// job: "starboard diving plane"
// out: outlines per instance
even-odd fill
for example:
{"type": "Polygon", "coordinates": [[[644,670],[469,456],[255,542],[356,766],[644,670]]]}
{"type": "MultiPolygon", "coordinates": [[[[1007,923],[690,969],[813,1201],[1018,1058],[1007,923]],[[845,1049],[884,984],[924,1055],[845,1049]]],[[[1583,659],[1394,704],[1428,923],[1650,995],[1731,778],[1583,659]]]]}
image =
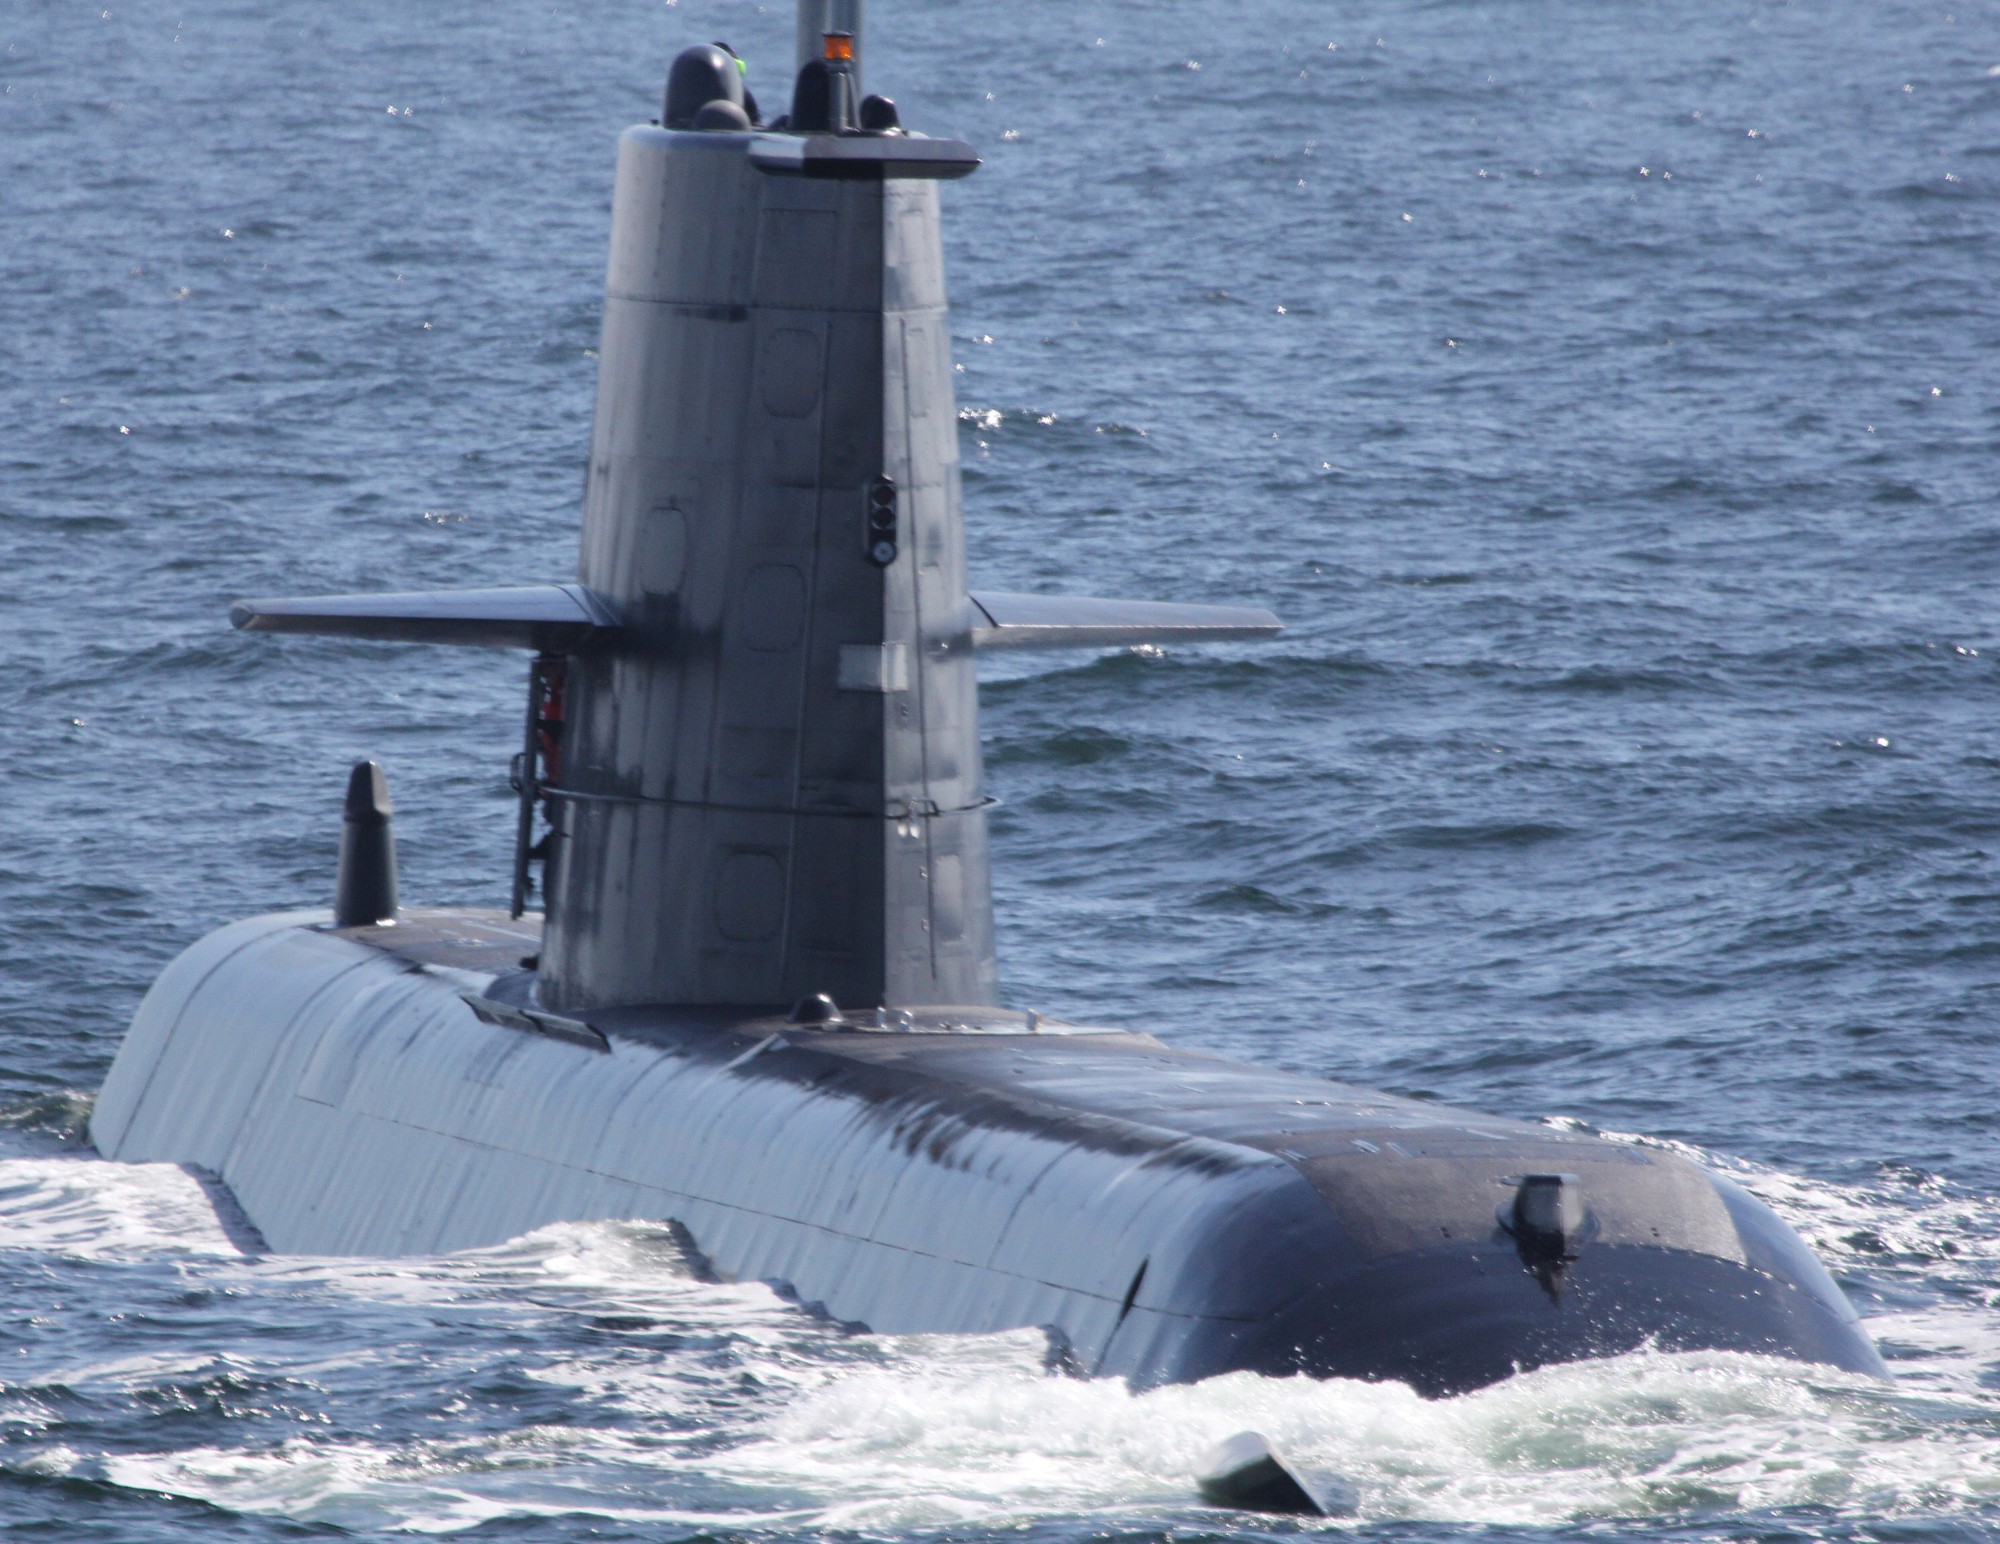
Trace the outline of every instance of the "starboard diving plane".
{"type": "Polygon", "coordinates": [[[398,909],[387,795],[372,764],[351,781],[334,907],[240,921],[192,945],[144,999],[97,1103],[91,1132],[108,1158],[195,1164],[218,1178],[274,1250],[401,1256],[487,1246],[564,1219],[671,1219],[722,1277],[776,1282],[837,1318],[889,1333],[1047,1328],[1073,1368],[1149,1386],[1233,1371],[1403,1381],[1440,1396],[1543,1364],[1652,1348],[1750,1351],[1880,1374],[1883,1365],[1835,1283],[1786,1224],[1735,1186],[1674,1155],[1217,1059],[1140,1031],[1073,1025],[1000,1006],[974,668],[981,651],[1259,638],[1279,628],[1265,610],[982,592],[967,588],[938,187],[978,166],[969,146],[905,131],[890,100],[861,92],[857,0],[802,0],[802,58],[787,115],[762,124],[726,51],[692,47],[672,63],[662,120],[620,138],[595,416],[576,583],[449,593],[243,601],[239,628],[520,650],[530,658],[512,911],[398,909]]]}

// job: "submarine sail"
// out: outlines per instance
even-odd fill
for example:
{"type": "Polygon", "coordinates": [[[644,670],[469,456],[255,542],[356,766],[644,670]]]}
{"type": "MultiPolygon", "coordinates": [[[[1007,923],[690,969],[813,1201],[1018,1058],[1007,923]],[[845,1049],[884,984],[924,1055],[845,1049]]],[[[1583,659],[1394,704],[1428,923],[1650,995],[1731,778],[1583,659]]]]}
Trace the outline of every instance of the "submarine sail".
{"type": "Polygon", "coordinates": [[[721,1275],[776,1282],[836,1317],[886,1332],[1048,1328],[1077,1369],[1154,1384],[1236,1371],[1395,1379],[1445,1394],[1539,1365],[1648,1347],[1756,1351],[1877,1373],[1882,1363],[1835,1284],[1789,1228],[1745,1193],[1672,1154],[1440,1107],[1174,1048],[1168,1020],[1126,1030],[1066,1024],[999,1006],[974,660],[982,650],[1267,637],[1278,622],[1261,608],[976,592],[967,581],[937,191],[978,165],[969,146],[905,131],[893,102],[861,91],[857,0],[804,0],[806,50],[787,114],[766,126],[728,52],[700,46],[674,60],[661,120],[620,138],[593,436],[576,581],[450,593],[245,600],[232,613],[239,628],[525,650],[531,657],[514,911],[397,909],[388,796],[376,768],[354,778],[338,909],[253,918],[194,943],[143,1001],[94,1110],[91,1134],[107,1158],[196,1164],[217,1175],[276,1250],[410,1255],[492,1244],[559,1220],[672,1219],[721,1275]],[[544,909],[524,906],[538,858],[544,909]]]}

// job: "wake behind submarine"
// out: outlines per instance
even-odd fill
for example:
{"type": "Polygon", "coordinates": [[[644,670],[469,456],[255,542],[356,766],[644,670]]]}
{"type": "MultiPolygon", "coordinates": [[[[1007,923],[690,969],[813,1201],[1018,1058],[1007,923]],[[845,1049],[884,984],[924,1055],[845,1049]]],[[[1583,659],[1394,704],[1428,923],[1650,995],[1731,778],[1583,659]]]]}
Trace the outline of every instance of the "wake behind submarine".
{"type": "Polygon", "coordinates": [[[527,651],[512,910],[398,908],[389,803],[379,769],[364,763],[350,781],[334,909],[259,917],[217,930],[172,962],[144,999],[95,1107],[91,1135],[107,1158],[184,1163],[211,1173],[278,1252],[419,1255],[495,1244],[559,1220],[670,1220],[723,1278],[771,1281],[834,1317],[884,1333],[1048,1329],[1069,1367],[1145,1387],[1232,1372],[1405,1381],[1432,1396],[1468,1390],[1532,1367],[1647,1348],[1753,1351],[1881,1375],[1885,1368],[1836,1285],[1791,1229],[1737,1187],[1672,1155],[1177,1050],[1149,1032],[1072,1025],[999,1005],[974,661],[981,651],[1252,638],[1278,631],[1264,610],[968,591],[937,186],[978,166],[968,145],[906,132],[891,101],[861,92],[858,0],[801,0],[801,61],[787,115],[764,127],[726,50],[694,47],[672,64],[662,121],[621,135],[578,582],[521,588],[240,602],[240,628],[527,651]]]}

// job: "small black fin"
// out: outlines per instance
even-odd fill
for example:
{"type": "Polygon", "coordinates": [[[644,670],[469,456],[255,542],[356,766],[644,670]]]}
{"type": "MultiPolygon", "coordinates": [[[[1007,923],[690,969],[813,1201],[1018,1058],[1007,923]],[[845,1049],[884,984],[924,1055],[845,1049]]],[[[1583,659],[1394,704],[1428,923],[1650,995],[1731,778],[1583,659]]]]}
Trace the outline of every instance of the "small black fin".
{"type": "Polygon", "coordinates": [[[1217,1506],[1276,1514],[1335,1517],[1353,1515],[1359,1508],[1352,1486],[1336,1477],[1303,1475],[1288,1465],[1261,1434],[1247,1430],[1225,1440],[1209,1456],[1195,1482],[1202,1499],[1217,1506]]]}

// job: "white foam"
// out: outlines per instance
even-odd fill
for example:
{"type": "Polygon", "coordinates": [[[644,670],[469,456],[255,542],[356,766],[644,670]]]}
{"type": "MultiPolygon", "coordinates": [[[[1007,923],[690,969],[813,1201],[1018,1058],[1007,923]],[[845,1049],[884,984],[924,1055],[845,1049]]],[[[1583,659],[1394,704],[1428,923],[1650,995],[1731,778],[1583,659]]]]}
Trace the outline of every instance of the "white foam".
{"type": "Polygon", "coordinates": [[[1838,1270],[1868,1273],[1889,1309],[1870,1324],[1901,1358],[1893,1387],[1779,1361],[1716,1354],[1639,1356],[1542,1370],[1453,1400],[1424,1401],[1404,1387],[1233,1376],[1145,1393],[1046,1374],[1042,1336],[854,1338],[795,1310],[763,1286],[707,1284],[691,1275],[672,1229],[622,1222],[561,1224],[500,1246],[432,1260],[242,1258],[216,1223],[201,1185],[178,1168],[64,1157],[0,1160],[0,1247],[72,1257],[159,1261],[181,1277],[235,1294],[246,1317],[326,1314],[326,1338],[262,1338],[34,1368],[35,1382],[136,1396],[222,1377],[315,1384],[329,1401],[408,1370],[411,1332],[441,1392],[478,1375],[500,1353],[514,1374],[575,1394],[574,1423],[495,1433],[443,1424],[440,1441],[403,1446],[299,1437],[268,1448],[218,1446],[111,1456],[30,1441],[50,1420],[30,1389],[0,1408],[23,1465],[202,1499],[231,1510],[353,1527],[451,1533],[502,1517],[582,1514],[626,1523],[758,1531],[1011,1526],[1034,1518],[1091,1513],[1187,1514],[1195,1505],[1190,1480],[1209,1447],[1237,1429],[1261,1430],[1300,1465],[1346,1478],[1366,1519],[1509,1526],[1810,1506],[1857,1518],[1955,1515],[2000,1501],[2000,1398],[1981,1381],[2000,1347],[1993,1260],[2000,1224],[1993,1201],[1927,1178],[1843,1188],[1683,1149],[1748,1186],[1809,1235],[1838,1270]],[[544,1315],[555,1325],[590,1316],[632,1316],[636,1329],[703,1349],[648,1352],[651,1341],[550,1334],[544,1357],[519,1349],[544,1315]],[[432,1307],[450,1307],[455,1322],[500,1321],[499,1338],[421,1342],[432,1307]]]}
{"type": "Polygon", "coordinates": [[[208,1447],[169,1454],[114,1457],[99,1466],[104,1478],[122,1486],[200,1499],[230,1511],[364,1530],[391,1528],[430,1535],[460,1531],[503,1518],[578,1516],[622,1522],[721,1528],[753,1523],[782,1526],[810,1520],[810,1512],[706,1510],[674,1504],[674,1476],[655,1465],[649,1474],[633,1465],[634,1445],[621,1435],[592,1429],[529,1427],[483,1443],[417,1444],[393,1447],[296,1439],[260,1452],[208,1447]]]}
{"type": "Polygon", "coordinates": [[[262,1453],[215,1448],[107,1460],[102,1472],[115,1483],[200,1498],[227,1509],[351,1527],[450,1533],[501,1517],[576,1514],[613,1520],[770,1531],[1018,1526],[1040,1517],[1091,1513],[1186,1514],[1195,1507],[1190,1480],[1209,1447],[1237,1429],[1261,1430],[1301,1467],[1346,1478],[1358,1492],[1362,1520],[1529,1526],[1808,1506],[1856,1516],[1948,1515],[2000,1499],[2000,1451],[1992,1406],[1942,1408],[1869,1382],[1771,1360],[1718,1354],[1644,1355],[1544,1370],[1456,1399],[1427,1402],[1402,1386],[1233,1376],[1135,1395],[1120,1385],[1046,1375],[1036,1337],[1002,1336],[968,1341],[891,1343],[890,1364],[826,1373],[732,1449],[698,1455],[625,1424],[614,1430],[533,1427],[499,1436],[392,1449],[298,1439],[262,1453]]]}
{"type": "Polygon", "coordinates": [[[822,1496],[822,1522],[859,1526],[919,1526],[974,1514],[995,1525],[1037,1514],[1124,1507],[1184,1506],[1203,1453],[1234,1430],[1258,1429],[1301,1466],[1342,1476],[1358,1488],[1363,1518],[1516,1525],[1662,1515],[1693,1507],[1749,1510],[1802,1504],[1880,1512],[1945,1510],[2000,1494],[2000,1452],[1990,1403],[1943,1409],[1864,1380],[1771,1359],[1719,1354],[1639,1355],[1542,1370],[1453,1400],[1425,1401],[1403,1386],[1232,1376],[1133,1396],[1119,1384],[1044,1377],[1032,1348],[986,1342],[979,1354],[927,1352],[925,1364],[836,1376],[776,1418],[759,1438],[715,1461],[722,1472],[773,1482],[786,1478],[822,1496]]]}
{"type": "Polygon", "coordinates": [[[92,1156],[0,1159],[0,1247],[79,1257],[187,1254],[234,1256],[238,1252],[223,1229],[201,1184],[178,1166],[164,1163],[112,1164],[92,1156]]]}

